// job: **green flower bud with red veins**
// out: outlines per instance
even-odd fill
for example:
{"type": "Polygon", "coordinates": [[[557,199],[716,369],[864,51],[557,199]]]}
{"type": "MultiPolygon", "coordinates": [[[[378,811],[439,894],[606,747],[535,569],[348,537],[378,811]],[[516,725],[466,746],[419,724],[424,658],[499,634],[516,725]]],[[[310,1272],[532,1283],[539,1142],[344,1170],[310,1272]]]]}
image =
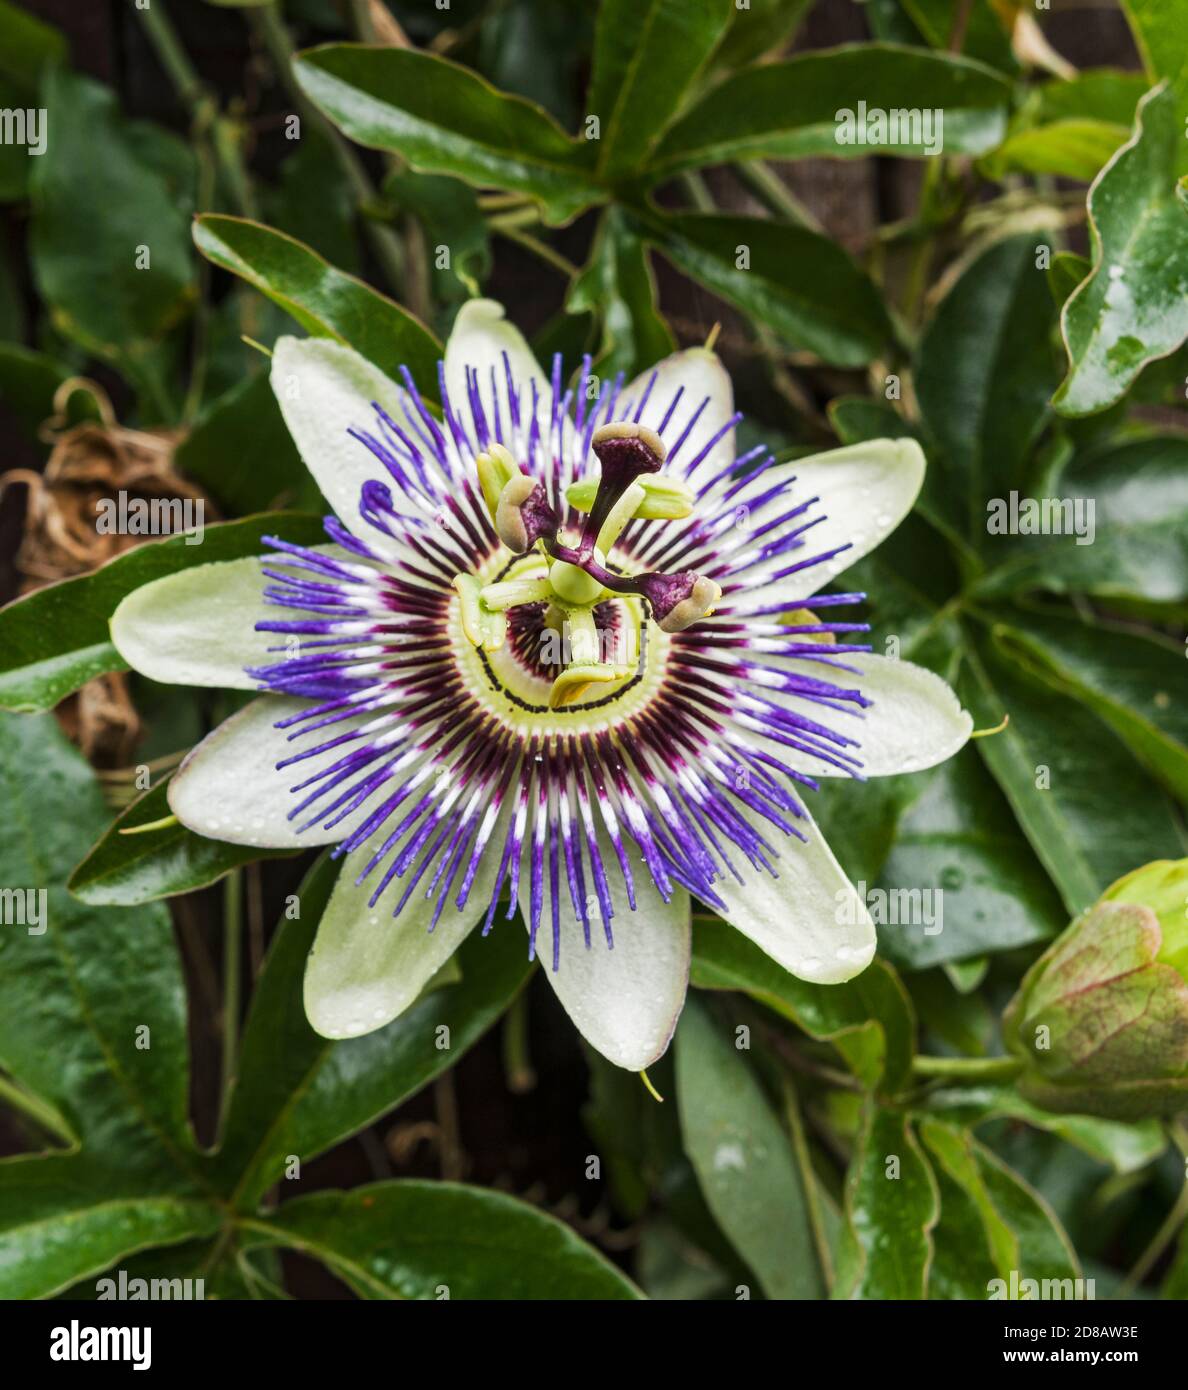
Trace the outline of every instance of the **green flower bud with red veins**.
{"type": "Polygon", "coordinates": [[[1152,862],[1115,882],[1095,905],[1075,920],[1028,972],[1003,1018],[1007,1047],[1026,1062],[1019,1086],[1025,1097],[1049,1110],[1129,1120],[1188,1111],[1188,860],[1152,862]]]}

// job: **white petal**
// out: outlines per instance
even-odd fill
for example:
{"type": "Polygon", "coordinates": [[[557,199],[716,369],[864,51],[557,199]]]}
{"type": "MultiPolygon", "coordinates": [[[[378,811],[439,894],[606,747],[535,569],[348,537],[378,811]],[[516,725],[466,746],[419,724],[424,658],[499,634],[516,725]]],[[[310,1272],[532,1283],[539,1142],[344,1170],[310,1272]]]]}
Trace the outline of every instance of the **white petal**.
{"type": "MultiPolygon", "coordinates": [[[[256,622],[301,616],[264,600],[264,588],[273,582],[263,574],[263,568],[285,568],[285,558],[280,553],[198,566],[151,582],[129,594],[118,606],[110,621],[111,640],[130,667],[160,683],[251,690],[259,689],[259,682],[246,674],[246,667],[266,665],[279,659],[267,649],[283,644],[280,634],[255,631],[256,622]]],[[[319,552],[341,558],[346,554],[338,546],[313,547],[319,552]]]]}
{"type": "Polygon", "coordinates": [[[337,515],[355,535],[367,542],[375,540],[377,533],[359,514],[360,489],[367,480],[380,480],[391,487],[394,508],[419,516],[432,515],[431,510],[408,498],[364,443],[347,433],[352,428],[375,434],[373,402],[380,404],[397,423],[405,419],[401,392],[386,375],[348,347],[324,338],[301,339],[285,336],[275,342],[269,378],[285,423],[306,465],[337,515]]]}
{"type": "MultiPolygon", "coordinates": [[[[947,683],[931,671],[906,661],[894,660],[870,652],[838,656],[837,661],[860,668],[860,676],[805,660],[779,663],[783,669],[859,690],[873,705],[855,713],[825,709],[802,697],[764,689],[763,693],[786,708],[813,719],[846,736],[859,740],[859,747],[840,750],[860,761],[863,776],[887,776],[924,770],[950,758],[967,742],[973,727],[972,719],[947,683]]],[[[848,772],[814,757],[763,740],[770,751],[788,765],[814,776],[848,776],[848,772]]]]}
{"type": "Polygon", "coordinates": [[[519,395],[522,424],[531,419],[533,381],[537,386],[537,414],[547,428],[551,386],[519,329],[506,319],[503,307],[493,300],[477,299],[468,301],[459,310],[447,341],[444,357],[446,385],[453,411],[471,439],[475,436],[471,415],[466,380],[466,368],[477,370],[480,395],[488,427],[494,432],[495,422],[494,401],[498,401],[499,418],[506,439],[511,419],[507,388],[507,369],[502,358],[505,352],[519,395]],[[492,396],[492,370],[494,374],[496,397],[492,396]]]}
{"type": "MultiPolygon", "coordinates": [[[[634,1071],[643,1070],[666,1051],[687,992],[691,950],[691,905],[688,893],[677,885],[666,905],[637,854],[633,876],[638,910],[631,910],[614,850],[605,836],[600,834],[599,845],[613,901],[613,950],[608,948],[596,902],[591,911],[591,946],[585,946],[582,926],[572,906],[563,867],[560,877],[560,969],[552,970],[552,910],[547,871],[545,875],[545,900],[536,943],[542,970],[576,1027],[593,1047],[615,1065],[634,1071]]],[[[520,905],[525,921],[529,920],[529,878],[526,865],[520,880],[520,905]]]]}
{"type": "MultiPolygon", "coordinates": [[[[354,745],[348,743],[277,771],[276,763],[316,743],[317,734],[289,742],[289,730],[276,729],[275,724],[308,707],[311,702],[265,695],[230,717],[193,749],[169,784],[169,807],[185,826],[209,838],[265,848],[303,848],[342,841],[367,813],[366,805],[329,831],[316,824],[298,835],[296,828],[308,818],[308,812],[290,821],[288,814],[308,793],[294,794],[290,789],[344,756],[354,745]]],[[[320,731],[323,740],[366,723],[368,716],[360,715],[320,731]]]]}
{"type": "MultiPolygon", "coordinates": [[[[721,611],[782,603],[790,606],[814,593],[876,547],[908,514],[922,485],[925,468],[924,453],[913,439],[870,441],[780,464],[764,471],[724,504],[739,520],[741,536],[727,530],[722,544],[736,548],[732,566],[744,588],[723,601],[721,611]],[[743,568],[747,551],[746,535],[813,497],[821,499],[800,519],[787,523],[794,527],[822,516],[805,534],[800,548],[743,568]],[[847,547],[831,559],[774,581],[771,576],[798,561],[837,550],[847,547]],[[796,478],[787,494],[754,508],[749,504],[785,478],[796,478]]],[[[757,538],[760,546],[774,538],[770,534],[757,538]]]]}
{"type": "Polygon", "coordinates": [[[454,905],[467,862],[464,858],[439,920],[429,931],[437,899],[424,897],[432,869],[395,918],[390,915],[403,890],[403,880],[394,880],[374,908],[367,904],[382,872],[380,867],[358,887],[354,881],[367,860],[362,851],[349,855],[320,922],[303,981],[305,1009],[311,1025],[320,1035],[334,1039],[360,1036],[385,1025],[411,1005],[487,912],[500,855],[485,854],[462,910],[454,905]]]}
{"type": "Polygon", "coordinates": [[[735,455],[734,428],[722,431],[735,412],[732,381],[716,354],[704,348],[693,348],[671,354],[632,382],[619,398],[624,404],[614,412],[617,418],[634,418],[634,412],[652,377],[656,377],[639,422],[658,430],[680,388],[684,389],[662,436],[671,453],[691,419],[706,401],[690,432],[666,469],[679,478],[685,478],[685,471],[715,436],[721,436],[696,468],[690,481],[695,488],[729,466],[735,455]]]}
{"type": "Polygon", "coordinates": [[[735,807],[779,855],[772,863],[778,874],[774,879],[765,869],[752,867],[739,851],[731,855],[745,882],[740,884],[731,874],[714,882],[713,888],[726,905],[721,915],[785,969],[802,980],[824,984],[841,983],[860,973],[872,960],[876,944],[875,927],[864,902],[835,859],[814,822],[806,816],[794,823],[809,838],[805,844],[737,802],[735,807]]]}

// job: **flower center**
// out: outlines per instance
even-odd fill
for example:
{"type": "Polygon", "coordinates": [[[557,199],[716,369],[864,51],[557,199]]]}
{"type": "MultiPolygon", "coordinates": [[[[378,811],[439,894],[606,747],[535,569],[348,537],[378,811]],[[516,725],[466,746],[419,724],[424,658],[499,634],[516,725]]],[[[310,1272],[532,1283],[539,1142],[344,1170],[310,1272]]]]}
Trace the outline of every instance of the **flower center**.
{"type": "Polygon", "coordinates": [[[683,519],[691,514],[695,495],[685,483],[661,475],[666,449],[657,432],[630,420],[604,424],[593,432],[591,446],[601,465],[600,479],[571,484],[564,500],[584,518],[576,536],[563,530],[544,483],[523,472],[505,446],[493,444],[475,460],[481,490],[498,537],[509,550],[521,557],[490,583],[469,572],[455,576],[459,620],[468,643],[489,659],[510,645],[510,659],[535,681],[550,680],[547,707],[556,711],[612,695],[643,674],[646,610],[664,633],[678,632],[711,613],[722,592],[712,580],[691,572],[626,574],[607,558],[631,521],[683,519]]]}

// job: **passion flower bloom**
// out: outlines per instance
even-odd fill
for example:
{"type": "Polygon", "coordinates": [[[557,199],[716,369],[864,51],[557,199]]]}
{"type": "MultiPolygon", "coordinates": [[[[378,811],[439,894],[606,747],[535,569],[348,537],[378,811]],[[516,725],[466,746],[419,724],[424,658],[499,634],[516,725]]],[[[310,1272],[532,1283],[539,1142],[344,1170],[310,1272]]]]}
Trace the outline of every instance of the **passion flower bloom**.
{"type": "Polygon", "coordinates": [[[270,377],[288,429],[336,516],[325,520],[328,544],[311,549],[274,540],[271,555],[199,567],[151,583],[125,599],[112,619],[112,640],[131,666],[159,681],[266,691],[195,747],[170,784],[169,802],[179,821],[202,835],[261,848],[333,844],[344,865],[308,962],[304,999],[310,1022],[325,1037],[352,1037],[383,1026],[411,1003],[471,930],[507,929],[518,909],[560,1001],[589,1042],[617,1065],[640,1070],[665,1051],[686,994],[694,898],[803,980],[833,984],[860,973],[875,952],[874,924],[810,818],[805,798],[824,776],[862,777],[923,769],[953,754],[968,738],[971,722],[946,684],[922,668],[870,654],[852,607],[862,594],[817,592],[897,526],[919,491],[925,462],[913,441],[877,441],[781,464],[761,445],[737,454],[732,385],[718,358],[705,348],[674,353],[631,384],[594,378],[587,358],[571,387],[556,360],[548,379],[497,304],[474,300],[460,311],[435,383],[439,414],[405,371],[398,385],[348,348],[327,340],[279,340],[270,377]]]}

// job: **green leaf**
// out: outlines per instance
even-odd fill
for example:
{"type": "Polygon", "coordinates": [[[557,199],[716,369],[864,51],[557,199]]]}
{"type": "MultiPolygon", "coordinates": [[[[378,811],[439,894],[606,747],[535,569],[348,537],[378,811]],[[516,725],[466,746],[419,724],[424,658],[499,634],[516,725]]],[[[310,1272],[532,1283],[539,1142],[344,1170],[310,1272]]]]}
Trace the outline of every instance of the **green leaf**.
{"type": "Polygon", "coordinates": [[[985,162],[986,173],[991,178],[1000,179],[1013,172],[1053,175],[1090,182],[1128,138],[1129,127],[1092,119],[1067,119],[1020,131],[1007,139],[985,162]]]}
{"type": "Polygon", "coordinates": [[[1146,72],[1152,83],[1165,79],[1178,91],[1182,99],[1188,98],[1188,57],[1183,40],[1183,14],[1176,0],[1123,0],[1122,7],[1128,19],[1141,55],[1146,72]]]}
{"type": "Polygon", "coordinates": [[[31,258],[38,289],[50,308],[56,329],[97,355],[118,360],[143,378],[155,380],[160,367],[151,360],[161,336],[188,314],[195,298],[194,262],[189,243],[188,206],[161,168],[162,145],[169,145],[169,160],[181,155],[192,183],[193,159],[174,138],[156,130],[149,145],[142,130],[122,120],[114,93],[88,78],[52,68],[46,75],[42,94],[53,134],[43,155],[33,160],[31,258]],[[102,209],[102,215],[86,215],[86,209],[102,209]]]}
{"type": "Polygon", "coordinates": [[[321,1260],[364,1299],[549,1299],[613,1300],[641,1298],[639,1291],[610,1262],[557,1219],[508,1195],[453,1183],[404,1180],[365,1185],[349,1192],[323,1191],[286,1203],[271,1215],[241,1223],[244,1248],[283,1246],[321,1260]]]}
{"type": "Polygon", "coordinates": [[[1081,416],[1104,410],[1122,398],[1145,365],[1174,351],[1188,336],[1188,213],[1177,194],[1177,180],[1188,174],[1188,147],[1175,90],[1161,85],[1140,102],[1134,135],[1096,179],[1087,197],[1094,270],[1067,302],[1060,321],[1069,359],[1069,371],[1052,401],[1061,414],[1081,416]]]}
{"type": "Polygon", "coordinates": [[[1008,805],[971,746],[934,771],[920,795],[899,821],[896,837],[880,877],[871,910],[879,930],[879,954],[901,968],[916,969],[1026,945],[1053,937],[1068,921],[1059,898],[1028,845],[1008,805]]]}
{"type": "Polygon", "coordinates": [[[920,342],[915,365],[916,390],[926,422],[940,446],[947,490],[953,499],[965,499],[965,528],[972,539],[985,540],[985,500],[1020,486],[1033,447],[1049,415],[1048,400],[1056,378],[1047,336],[1054,312],[1037,265],[1035,233],[996,242],[972,262],[942,300],[920,342]]]}
{"type": "Polygon", "coordinates": [[[666,178],[684,169],[760,157],[789,158],[868,158],[872,153],[918,157],[937,153],[935,141],[929,142],[923,129],[908,129],[896,143],[843,143],[846,125],[837,114],[846,109],[856,116],[860,100],[868,113],[929,109],[943,109],[942,144],[946,154],[982,154],[995,147],[1004,136],[1010,85],[989,67],[966,59],[888,44],[873,43],[812,52],[785,61],[748,68],[723,82],[682,116],[660,142],[648,172],[653,179],[666,178]]]}
{"type": "Polygon", "coordinates": [[[728,989],[744,991],[791,1021],[818,1040],[835,1042],[865,1085],[895,1092],[910,1081],[915,1023],[910,1001],[892,967],[877,959],[866,971],[844,984],[823,986],[801,981],[784,970],[738,932],[720,922],[695,919],[691,981],[702,989],[728,989]]]}
{"type": "Polygon", "coordinates": [[[418,218],[431,251],[434,278],[440,297],[454,299],[477,295],[491,268],[490,238],[486,222],[473,189],[461,180],[444,176],[421,174],[406,169],[389,175],[384,184],[384,195],[418,218]],[[449,269],[440,268],[432,248],[449,250],[449,269]]]}
{"type": "Polygon", "coordinates": [[[1188,803],[1188,712],[1181,695],[1185,678],[1185,653],[1183,647],[1161,637],[1147,636],[1102,624],[1021,612],[1007,618],[995,632],[1002,647],[1040,679],[1085,704],[1109,724],[1151,774],[1183,802],[1188,803]]]}
{"type": "Polygon", "coordinates": [[[869,1104],[863,1129],[846,1181],[846,1218],[860,1257],[855,1280],[845,1296],[861,1299],[920,1299],[926,1296],[927,1275],[932,1253],[931,1232],[939,1215],[938,1194],[931,1170],[906,1116],[869,1104]]]}
{"type": "Polygon", "coordinates": [[[311,125],[304,129],[292,152],[279,167],[277,187],[266,194],[264,222],[305,245],[338,269],[357,275],[361,267],[357,231],[357,193],[339,157],[332,134],[322,126],[311,125]],[[310,196],[310,189],[317,189],[316,198],[310,196]]]}
{"type": "Polygon", "coordinates": [[[788,345],[809,349],[830,365],[861,366],[877,356],[891,337],[891,327],[877,289],[837,243],[806,229],[762,219],[697,213],[666,215],[638,213],[648,237],[681,270],[776,331],[788,345]]]}
{"type": "Polygon", "coordinates": [[[858,396],[840,396],[830,401],[827,410],[829,420],[841,444],[846,445],[882,438],[905,438],[916,437],[913,428],[888,401],[858,396]]]}
{"type": "Polygon", "coordinates": [[[173,462],[180,473],[202,486],[224,512],[238,517],[284,505],[312,512],[330,510],[305,466],[283,420],[266,372],[259,372],[244,379],[210,404],[202,413],[190,434],[176,448],[173,462]],[[242,466],[250,458],[252,467],[242,466]]]}
{"type": "Polygon", "coordinates": [[[594,366],[607,378],[622,370],[628,380],[676,349],[673,335],[658,311],[655,285],[644,244],[638,239],[619,210],[612,208],[603,213],[587,267],[573,280],[565,306],[572,313],[587,311],[600,315],[602,324],[602,349],[594,366]]]}
{"type": "Polygon", "coordinates": [[[199,1236],[213,1236],[221,1225],[222,1214],[213,1202],[168,1192],[155,1192],[142,1181],[130,1180],[81,1156],[71,1155],[41,1159],[19,1158],[0,1162],[0,1297],[14,1301],[49,1297],[147,1247],[174,1244],[199,1236]]]}
{"type": "Polygon", "coordinates": [[[363,145],[399,153],[417,170],[455,175],[473,185],[519,191],[538,202],[550,222],[563,223],[602,198],[590,172],[597,145],[571,140],[542,109],[525,100],[499,92],[467,68],[419,51],[351,45],[328,45],[302,53],[293,68],[302,89],[348,137],[363,145]]]}
{"type": "Polygon", "coordinates": [[[168,776],[142,795],[110,825],[68,879],[68,890],[84,902],[99,906],[133,906],[209,886],[238,866],[261,859],[290,856],[291,851],[269,850],[211,840],[194,833],[179,823],[137,833],[126,833],[140,826],[152,825],[171,816],[167,800],[168,776]]]}
{"type": "MultiPolygon", "coordinates": [[[[29,442],[37,442],[39,428],[53,413],[53,398],[57,390],[72,374],[70,367],[45,354],[28,349],[14,343],[2,343],[0,347],[0,405],[21,425],[29,442]]],[[[80,392],[71,397],[71,406],[90,401],[90,396],[80,392]]]]}
{"type": "Polygon", "coordinates": [[[749,8],[735,6],[727,29],[712,57],[711,66],[716,71],[731,71],[783,48],[791,39],[810,6],[812,0],[750,0],[749,8]]]}
{"type": "Polygon", "coordinates": [[[598,11],[591,84],[588,96],[589,114],[600,119],[597,172],[607,179],[619,178],[644,162],[732,21],[733,0],[603,0],[598,11]]]}
{"type": "Polygon", "coordinates": [[[931,1091],[923,1104],[928,1110],[965,1127],[974,1127],[994,1118],[1005,1117],[1024,1121],[1034,1127],[1053,1134],[1121,1174],[1139,1171],[1159,1157],[1167,1147],[1167,1139],[1160,1121],[1124,1122],[1081,1115],[1057,1115],[1040,1109],[1023,1098],[1014,1087],[975,1087],[963,1086],[931,1091]]]}
{"type": "Polygon", "coordinates": [[[307,247],[284,234],[245,219],[205,213],[195,221],[193,236],[198,249],[212,262],[241,277],[286,311],[311,335],[329,337],[352,348],[391,376],[397,376],[399,366],[406,365],[423,390],[435,396],[437,362],[442,352],[437,340],[414,316],[361,281],[336,269],[307,247]]]}
{"type": "Polygon", "coordinates": [[[1004,792],[1034,850],[1056,884],[1070,917],[1090,906],[1110,883],[1131,869],[1154,858],[1177,858],[1184,852],[1171,803],[1151,785],[1124,746],[1095,715],[1076,702],[1035,684],[1019,667],[1004,660],[998,649],[988,644],[977,651],[969,649],[958,686],[959,695],[979,726],[992,727],[1008,713],[1011,721],[1004,731],[978,740],[978,751],[1004,792]]]}
{"type": "Polygon", "coordinates": [[[702,1004],[692,997],[683,1011],[676,1038],[677,1097],[686,1152],[692,1162],[708,1206],[732,1244],[754,1272],[769,1299],[820,1298],[825,1291],[814,1244],[803,1180],[789,1141],[743,1054],[715,1026],[702,1004]]]}
{"type": "Polygon", "coordinates": [[[1013,1270],[1020,1279],[1076,1279],[1082,1273],[1070,1243],[1048,1203],[994,1154],[968,1132],[938,1120],[923,1119],[919,1133],[937,1165],[966,1195],[980,1213],[987,1250],[1000,1278],[1009,1279],[1013,1270]]]}
{"type": "Polygon", "coordinates": [[[300,917],[282,920],[256,987],[244,1035],[237,1079],[225,1125],[225,1140],[214,1166],[218,1178],[240,1208],[251,1208],[284,1174],[287,1157],[295,1153],[305,1162],[373,1122],[455,1063],[507,1008],[531,969],[523,933],[509,922],[485,939],[476,932],[459,951],[463,980],[427,994],[385,1028],[347,1041],[332,1041],[313,1033],[300,1006],[301,982],[319,918],[332,889],[337,865],[325,858],[306,878],[298,894],[300,917]]]}
{"type": "Polygon", "coordinates": [[[1103,598],[1140,599],[1166,604],[1188,599],[1188,441],[1176,434],[1116,443],[1073,460],[1059,480],[1060,498],[1088,518],[1091,505],[1094,528],[1092,544],[1082,543],[1063,526],[1064,533],[998,539],[1003,551],[1002,563],[979,581],[976,592],[985,595],[1013,594],[1033,588],[1061,593],[1080,591],[1103,598]]]}
{"type": "Polygon", "coordinates": [[[59,1112],[81,1143],[112,1163],[157,1179],[173,1165],[195,1167],[187,1101],[188,1047],[183,976],[168,914],[160,906],[107,912],[78,903],[63,886],[71,869],[109,818],[90,768],[48,715],[32,718],[0,715],[0,790],[6,810],[7,833],[0,841],[0,881],[15,894],[5,911],[22,915],[26,926],[11,923],[0,932],[0,1067],[59,1112]],[[46,895],[35,927],[27,893],[46,895]]]}
{"type": "Polygon", "coordinates": [[[202,545],[190,544],[181,536],[144,544],[122,554],[90,574],[49,585],[0,609],[0,707],[27,713],[48,709],[96,675],[127,668],[110,641],[108,621],[121,600],[135,589],[158,578],[198,565],[259,554],[263,551],[262,536],[276,535],[298,544],[316,545],[325,539],[320,518],[294,513],[273,513],[205,528],[202,545]]]}
{"type": "Polygon", "coordinates": [[[44,69],[65,59],[67,55],[67,43],[61,31],[37,18],[9,0],[0,0],[0,75],[26,85],[31,92],[44,69]]]}

